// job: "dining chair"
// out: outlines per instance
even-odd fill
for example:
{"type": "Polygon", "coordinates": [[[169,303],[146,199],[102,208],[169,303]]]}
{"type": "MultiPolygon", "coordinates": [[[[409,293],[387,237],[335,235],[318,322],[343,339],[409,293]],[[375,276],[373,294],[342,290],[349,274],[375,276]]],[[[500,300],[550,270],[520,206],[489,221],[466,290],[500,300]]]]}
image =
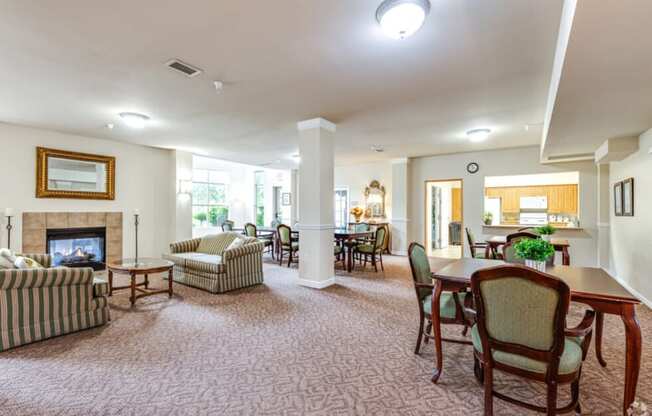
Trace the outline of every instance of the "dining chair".
{"type": "Polygon", "coordinates": [[[377,263],[376,259],[378,255],[382,272],[384,268],[382,256],[384,241],[386,233],[386,229],[383,227],[378,227],[375,234],[375,238],[356,245],[355,250],[362,256],[364,256],[363,268],[366,268],[367,262],[371,257],[371,262],[376,272],[378,272],[377,263]]]}
{"type": "MultiPolygon", "coordinates": [[[[519,258],[516,254],[515,245],[522,240],[530,238],[531,237],[522,236],[520,237],[516,237],[511,240],[502,246],[502,254],[501,259],[507,263],[518,264],[525,264],[525,259],[519,258]]],[[[550,267],[554,266],[555,255],[554,254],[546,260],[546,266],[550,267]]]]}
{"type": "Polygon", "coordinates": [[[480,270],[471,275],[471,288],[476,311],[467,310],[468,314],[474,317],[476,324],[470,329],[474,348],[475,374],[479,381],[484,384],[484,416],[493,416],[493,397],[532,410],[551,415],[573,411],[580,412],[579,389],[582,366],[590,344],[595,313],[588,309],[577,328],[566,329],[566,321],[570,300],[570,290],[567,284],[558,278],[518,265],[509,265],[480,270]],[[494,369],[526,379],[545,383],[547,387],[546,407],[537,406],[505,395],[494,390],[493,383],[494,369]],[[558,384],[570,384],[571,402],[562,408],[557,408],[558,384]]]}
{"type": "Polygon", "coordinates": [[[272,258],[274,260],[274,247],[273,237],[271,236],[260,237],[258,234],[257,227],[254,223],[246,223],[244,229],[245,235],[249,237],[253,237],[258,239],[259,241],[264,243],[264,248],[271,252],[272,258]]]}
{"type": "Polygon", "coordinates": [[[471,255],[471,257],[476,258],[485,258],[485,252],[487,244],[485,243],[477,243],[474,236],[473,232],[467,227],[465,229],[471,255]]]}
{"type": "Polygon", "coordinates": [[[335,264],[339,263],[337,262],[342,262],[343,267],[347,266],[346,265],[345,258],[346,258],[343,246],[337,241],[335,241],[334,244],[334,250],[335,264]]]}
{"type": "MultiPolygon", "coordinates": [[[[408,254],[419,310],[419,330],[414,354],[419,354],[421,345],[434,337],[430,334],[432,330],[432,296],[434,288],[430,265],[424,246],[413,241],[408,248],[408,254]],[[427,320],[427,326],[424,330],[427,320]]],[[[441,324],[456,325],[464,325],[464,335],[468,326],[464,313],[464,303],[472,301],[470,292],[455,292],[445,291],[441,294],[439,307],[441,324]]],[[[443,338],[442,341],[453,342],[471,345],[470,341],[456,340],[443,338]]]]}
{"type": "Polygon", "coordinates": [[[234,222],[229,220],[225,220],[222,224],[221,227],[223,232],[226,232],[233,231],[235,224],[234,222]]]}
{"type": "Polygon", "coordinates": [[[277,240],[279,243],[279,248],[278,252],[279,260],[279,265],[282,265],[283,257],[285,252],[289,253],[288,263],[288,267],[290,267],[295,257],[295,255],[299,250],[299,241],[293,241],[292,235],[292,231],[290,227],[284,224],[277,225],[277,240]]]}
{"type": "Polygon", "coordinates": [[[530,232],[524,231],[521,231],[507,235],[506,240],[506,242],[509,242],[514,239],[519,238],[525,237],[535,239],[536,239],[541,237],[537,234],[530,232]]]}

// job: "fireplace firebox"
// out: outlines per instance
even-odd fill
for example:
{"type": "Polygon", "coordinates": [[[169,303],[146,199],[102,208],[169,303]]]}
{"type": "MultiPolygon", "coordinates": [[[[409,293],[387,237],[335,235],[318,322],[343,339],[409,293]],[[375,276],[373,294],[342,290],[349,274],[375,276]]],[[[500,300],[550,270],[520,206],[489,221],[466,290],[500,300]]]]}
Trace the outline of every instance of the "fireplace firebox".
{"type": "Polygon", "coordinates": [[[47,229],[46,235],[47,239],[47,253],[52,256],[52,262],[53,266],[79,267],[91,267],[96,271],[105,269],[106,235],[106,228],[102,227],[96,228],[78,228],[56,229],[47,229]]]}

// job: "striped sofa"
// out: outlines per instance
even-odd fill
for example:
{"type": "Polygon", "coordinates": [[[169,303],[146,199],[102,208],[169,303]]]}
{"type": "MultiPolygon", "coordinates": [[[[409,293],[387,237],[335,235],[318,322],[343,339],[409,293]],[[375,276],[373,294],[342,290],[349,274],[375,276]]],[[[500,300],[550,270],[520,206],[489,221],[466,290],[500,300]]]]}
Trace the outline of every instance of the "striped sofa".
{"type": "Polygon", "coordinates": [[[255,238],[249,237],[233,232],[227,232],[174,243],[170,245],[170,254],[163,254],[164,258],[174,263],[174,281],[183,284],[208,291],[212,293],[222,293],[263,283],[262,255],[264,248],[264,243],[255,238]],[[242,245],[236,248],[226,249],[236,239],[242,239],[242,245]]]}
{"type": "Polygon", "coordinates": [[[50,268],[52,258],[48,255],[25,254],[24,256],[31,258],[43,265],[46,269],[0,269],[0,351],[53,337],[102,325],[108,322],[110,318],[107,300],[108,292],[108,284],[100,280],[94,280],[92,268],[50,268]]]}

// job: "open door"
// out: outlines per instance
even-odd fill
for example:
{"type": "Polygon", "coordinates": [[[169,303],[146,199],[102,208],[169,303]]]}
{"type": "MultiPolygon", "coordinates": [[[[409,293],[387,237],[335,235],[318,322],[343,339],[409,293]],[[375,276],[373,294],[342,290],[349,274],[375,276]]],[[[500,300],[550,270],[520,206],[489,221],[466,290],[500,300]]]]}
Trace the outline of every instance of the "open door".
{"type": "Polygon", "coordinates": [[[429,256],[447,258],[461,258],[463,251],[463,221],[462,180],[432,180],[426,182],[426,233],[425,237],[426,249],[429,256]]]}

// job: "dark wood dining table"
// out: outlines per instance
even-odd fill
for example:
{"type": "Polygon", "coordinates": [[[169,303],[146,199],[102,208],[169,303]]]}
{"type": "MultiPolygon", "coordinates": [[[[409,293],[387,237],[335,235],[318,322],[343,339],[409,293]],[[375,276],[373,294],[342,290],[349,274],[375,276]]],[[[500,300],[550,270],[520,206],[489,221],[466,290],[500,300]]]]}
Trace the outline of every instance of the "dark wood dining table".
{"type": "MultiPolygon", "coordinates": [[[[556,266],[547,269],[547,273],[564,281],[571,289],[571,301],[589,305],[596,313],[596,332],[595,336],[596,354],[601,365],[606,365],[601,355],[602,329],[604,314],[612,314],[620,317],[625,327],[626,348],[625,355],[625,371],[623,407],[623,415],[627,415],[627,410],[635,398],[637,383],[640,369],[642,346],[642,336],[635,309],[640,301],[634,297],[606,272],[600,268],[586,267],[556,266]]],[[[442,291],[458,291],[469,287],[472,274],[481,269],[503,265],[504,261],[494,260],[463,258],[450,263],[432,274],[435,285],[433,292],[433,304],[438,304],[442,291]]],[[[436,352],[436,368],[432,380],[436,383],[442,373],[443,361],[439,308],[433,308],[432,318],[436,352]]]]}
{"type": "MultiPolygon", "coordinates": [[[[496,259],[499,247],[506,243],[506,236],[491,236],[486,239],[485,259],[496,259]]],[[[570,243],[565,239],[551,238],[550,242],[556,250],[562,253],[562,264],[566,266],[570,266],[570,256],[569,251],[570,243]]]]}
{"type": "Polygon", "coordinates": [[[355,249],[355,245],[354,242],[359,239],[372,237],[375,233],[371,231],[356,231],[345,228],[336,228],[334,231],[334,237],[339,243],[343,244],[343,249],[346,250],[346,270],[350,273],[353,269],[353,253],[355,249]]]}

